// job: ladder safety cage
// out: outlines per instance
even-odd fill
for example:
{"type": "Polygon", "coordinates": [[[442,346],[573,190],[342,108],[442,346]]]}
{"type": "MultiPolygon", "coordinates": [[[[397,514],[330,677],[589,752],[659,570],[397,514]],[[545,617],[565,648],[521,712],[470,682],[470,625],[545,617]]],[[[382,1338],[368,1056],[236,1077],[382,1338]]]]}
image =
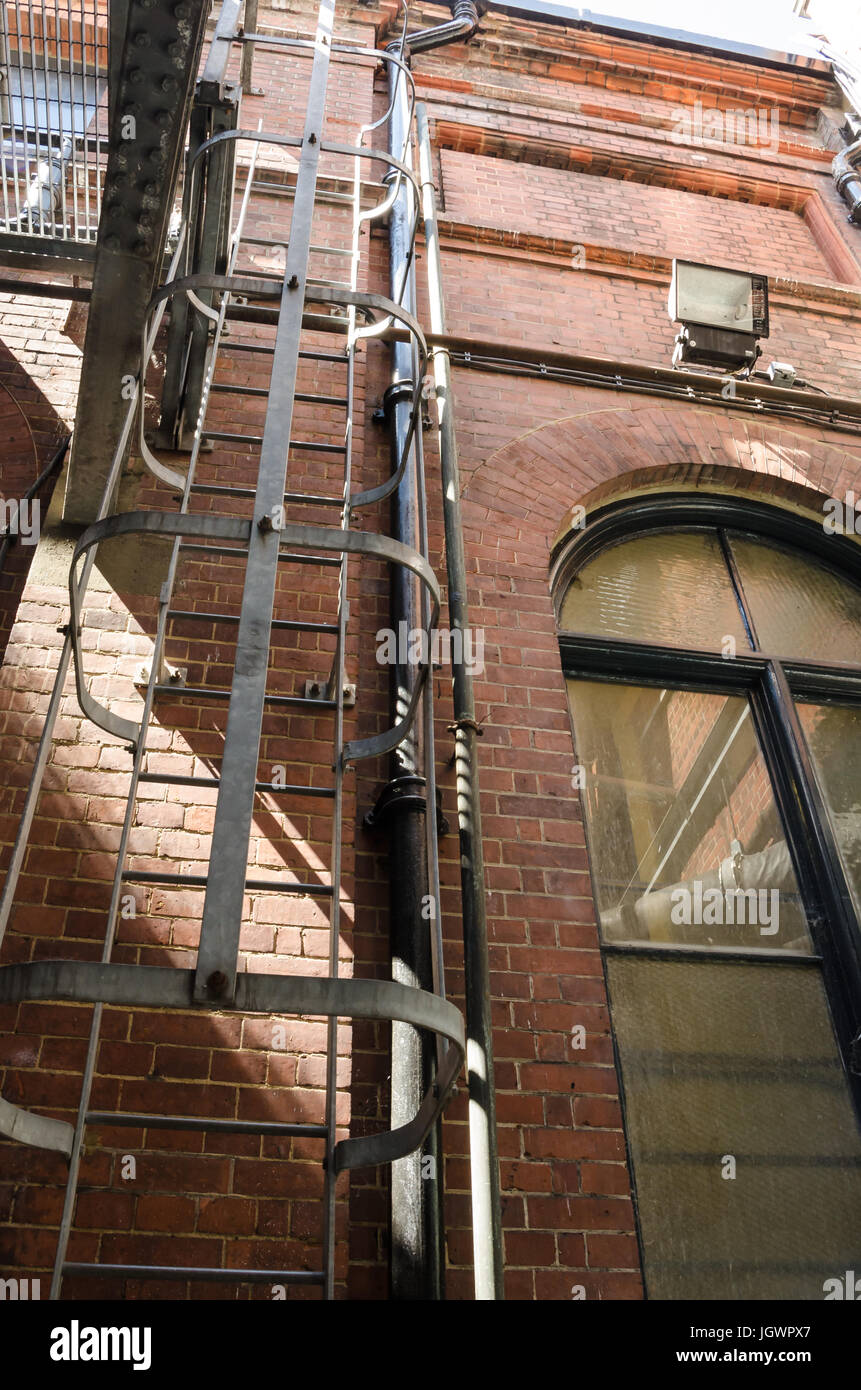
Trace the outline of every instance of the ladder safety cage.
{"type": "MultiPolygon", "coordinates": [[[[414,192],[409,257],[413,257],[422,197],[410,160],[410,126],[400,157],[365,144],[368,135],[388,120],[395,102],[351,144],[322,140],[330,54],[362,55],[395,66],[409,89],[410,121],[415,109],[415,86],[405,58],[406,5],[398,52],[333,42],[334,0],[322,0],[314,39],[236,33],[237,0],[225,0],[206,68],[222,79],[232,44],[291,48],[312,58],[310,83],[302,137],[233,127],[219,130],[191,147],[184,192],[184,217],[165,282],[152,298],[143,336],[141,362],[97,515],[75,546],[69,577],[70,617],[0,905],[0,941],[8,922],[70,664],[74,669],[78,702],[87,719],[128,743],[132,762],[101,961],[42,960],[0,967],[0,1003],[41,999],[94,1005],[76,1124],[40,1116],[0,1099],[0,1135],[64,1154],[69,1170],[51,1289],[57,1299],[64,1275],[319,1285],[326,1299],[334,1296],[335,1181],[344,1169],[392,1162],[419,1147],[446,1105],[464,1058],[464,1028],[460,1013],[444,996],[439,913],[430,923],[434,992],[389,981],[339,978],[344,776],[360,760],[391,752],[406,738],[422,704],[428,732],[434,729],[429,659],[421,666],[409,701],[394,726],[372,736],[345,742],[348,557],[369,557],[410,571],[420,581],[426,638],[437,623],[441,592],[428,558],[426,507],[422,494],[418,551],[385,535],[352,529],[354,513],[391,495],[398,488],[414,441],[421,461],[422,386],[429,350],[419,322],[403,305],[406,271],[396,300],[359,289],[362,228],[387,216],[406,180],[414,192]],[[320,1270],[268,1270],[87,1264],[67,1259],[87,1125],[316,1137],[325,1144],[322,1257],[320,1270]],[[180,1009],[201,1008],[326,1018],[325,1120],[322,1125],[102,1111],[91,1104],[104,1006],[180,1009]],[[87,588],[99,543],[131,535],[166,538],[172,541],[139,723],[121,716],[91,695],[80,640],[87,588]],[[436,1035],[437,1077],[410,1122],[386,1133],[336,1140],[336,1061],[339,1018],[402,1021],[436,1035]],[[395,336],[410,342],[414,366],[409,433],[391,476],[376,486],[356,493],[351,482],[357,348],[364,338],[395,336]],[[250,891],[324,897],[329,903],[328,976],[277,975],[238,970],[244,895],[250,891]],[[204,876],[126,867],[139,788],[150,782],[215,789],[217,796],[208,871],[204,876]],[[121,964],[112,961],[123,889],[130,882],[205,889],[196,970],[121,964]],[[180,324],[188,342],[202,320],[205,331],[193,436],[185,473],[160,460],[144,436],[143,397],[148,362],[168,304],[173,333],[180,324]],[[262,791],[282,797],[313,796],[332,803],[332,831],[328,884],[288,877],[249,879],[247,865],[254,797],[262,791]],[[226,704],[227,720],[219,776],[178,775],[147,769],[147,735],[156,699],[165,694],[226,704]],[[258,778],[264,709],[273,707],[314,711],[332,718],[332,787],[279,785],[258,778]],[[237,267],[244,247],[270,243],[244,234],[261,146],[294,148],[299,158],[283,272],[249,275],[237,267]],[[172,620],[230,623],[237,631],[231,689],[165,681],[165,649],[172,620]],[[211,240],[202,265],[188,221],[205,167],[236,148],[239,140],[253,146],[231,235],[211,240]],[[262,434],[249,436],[206,428],[212,396],[246,389],[215,380],[224,351],[269,354],[271,388],[251,388],[266,403],[262,434]],[[274,694],[266,688],[272,632],[279,629],[330,633],[336,643],[326,686],[300,696],[274,694]],[[238,615],[182,609],[173,598],[181,562],[194,555],[245,559],[245,575],[238,615]],[[336,621],[316,623],[276,618],[278,565],[286,561],[336,571],[336,621]],[[312,228],[321,154],[353,159],[350,247],[313,243],[312,228]],[[178,511],[113,511],[136,420],[138,450],[147,470],[162,483],[180,489],[178,511]],[[219,439],[260,450],[255,488],[196,481],[202,449],[219,439]],[[340,495],[287,491],[289,464],[297,452],[339,456],[343,465],[340,495]],[[331,445],[292,437],[295,401],[343,409],[343,443],[331,445]],[[342,394],[297,391],[297,372],[303,361],[342,365],[346,377],[342,394]],[[318,251],[348,260],[349,281],[326,282],[309,276],[309,258],[318,251]],[[272,323],[275,343],[225,339],[227,321],[272,323]],[[385,195],[371,207],[363,207],[362,161],[383,163],[385,195]],[[284,520],[285,507],[337,506],[338,526],[284,520]],[[198,499],[250,500],[251,516],[191,510],[198,499]],[[303,345],[305,332],[342,335],[344,348],[334,353],[303,345]],[[223,247],[221,268],[211,260],[215,245],[223,247]],[[336,315],[310,312],[325,306],[343,311],[336,315]]],[[[440,901],[436,816],[426,815],[429,889],[440,901]]],[[[435,806],[432,740],[427,759],[429,806],[435,806]]],[[[221,178],[219,196],[234,200],[232,174],[221,178]]]]}

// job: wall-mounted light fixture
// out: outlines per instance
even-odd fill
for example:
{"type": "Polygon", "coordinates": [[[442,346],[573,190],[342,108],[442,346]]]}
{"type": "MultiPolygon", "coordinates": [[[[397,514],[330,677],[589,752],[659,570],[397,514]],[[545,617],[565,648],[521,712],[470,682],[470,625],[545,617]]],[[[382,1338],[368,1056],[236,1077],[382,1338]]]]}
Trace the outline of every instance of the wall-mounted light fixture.
{"type": "Polygon", "coordinates": [[[683,325],[676,339],[672,365],[687,364],[713,366],[733,371],[753,367],[761,352],[757,340],[769,335],[767,276],[674,259],[668,306],[670,319],[683,325]]]}

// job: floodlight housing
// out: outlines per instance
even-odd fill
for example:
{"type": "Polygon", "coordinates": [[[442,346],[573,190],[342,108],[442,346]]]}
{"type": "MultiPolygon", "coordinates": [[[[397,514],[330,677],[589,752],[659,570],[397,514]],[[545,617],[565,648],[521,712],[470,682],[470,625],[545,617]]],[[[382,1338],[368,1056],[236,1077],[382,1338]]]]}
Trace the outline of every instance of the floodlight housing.
{"type": "Polygon", "coordinates": [[[767,276],[674,259],[668,305],[670,319],[683,325],[677,340],[673,362],[713,366],[731,370],[752,367],[760,353],[757,339],[769,335],[767,276]]]}

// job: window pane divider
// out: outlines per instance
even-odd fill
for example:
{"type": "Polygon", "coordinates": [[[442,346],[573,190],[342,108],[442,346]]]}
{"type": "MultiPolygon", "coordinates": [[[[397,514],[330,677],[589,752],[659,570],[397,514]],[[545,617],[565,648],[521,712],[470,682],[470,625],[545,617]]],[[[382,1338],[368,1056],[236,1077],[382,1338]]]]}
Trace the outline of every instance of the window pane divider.
{"type": "Polygon", "coordinates": [[[677,958],[698,959],[709,961],[724,961],[730,963],[762,963],[769,964],[782,963],[820,967],[824,960],[819,954],[765,947],[751,948],[652,942],[612,942],[602,941],[600,949],[605,954],[644,956],[663,959],[677,958]]]}

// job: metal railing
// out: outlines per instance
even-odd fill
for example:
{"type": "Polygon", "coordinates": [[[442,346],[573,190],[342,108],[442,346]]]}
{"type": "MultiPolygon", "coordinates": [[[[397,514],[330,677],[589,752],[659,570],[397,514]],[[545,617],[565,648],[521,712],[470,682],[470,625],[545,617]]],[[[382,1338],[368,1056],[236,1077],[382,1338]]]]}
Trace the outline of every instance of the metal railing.
{"type": "Polygon", "coordinates": [[[101,200],[101,190],[108,137],[107,73],[108,67],[108,14],[85,6],[85,0],[40,0],[27,4],[17,0],[0,1],[0,233],[65,242],[96,242],[101,200]]]}

